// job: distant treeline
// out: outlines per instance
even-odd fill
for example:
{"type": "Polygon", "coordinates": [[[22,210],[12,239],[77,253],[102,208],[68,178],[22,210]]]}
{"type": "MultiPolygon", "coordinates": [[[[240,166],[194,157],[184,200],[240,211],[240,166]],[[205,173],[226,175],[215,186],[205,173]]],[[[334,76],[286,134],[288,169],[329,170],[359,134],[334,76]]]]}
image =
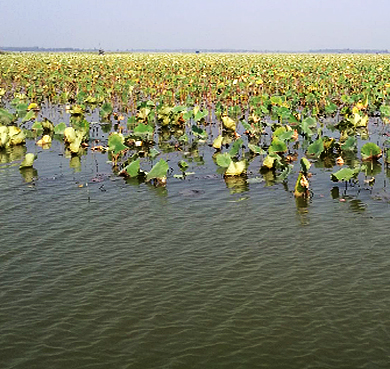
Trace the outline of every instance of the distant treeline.
{"type": "MultiPolygon", "coordinates": [[[[349,54],[353,53],[360,54],[386,54],[390,52],[385,49],[381,50],[377,49],[317,49],[306,51],[296,51],[274,50],[259,50],[237,49],[144,49],[108,50],[110,52],[164,52],[168,53],[172,52],[187,53],[264,53],[315,53],[338,54],[349,54]]],[[[92,48],[94,49],[66,48],[42,48],[37,46],[31,47],[0,47],[0,53],[3,52],[94,52],[98,53],[100,49],[92,48]]]]}

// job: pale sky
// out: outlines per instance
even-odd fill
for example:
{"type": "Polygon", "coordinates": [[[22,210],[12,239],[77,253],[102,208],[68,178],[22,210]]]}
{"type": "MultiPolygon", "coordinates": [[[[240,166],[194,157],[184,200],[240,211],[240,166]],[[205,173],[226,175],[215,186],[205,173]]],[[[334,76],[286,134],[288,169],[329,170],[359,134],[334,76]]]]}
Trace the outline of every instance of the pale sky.
{"type": "Polygon", "coordinates": [[[0,0],[0,46],[34,46],[45,47],[102,48],[106,50],[147,49],[230,49],[302,51],[325,48],[378,49],[390,49],[390,0],[222,0],[104,0],[0,0]]]}

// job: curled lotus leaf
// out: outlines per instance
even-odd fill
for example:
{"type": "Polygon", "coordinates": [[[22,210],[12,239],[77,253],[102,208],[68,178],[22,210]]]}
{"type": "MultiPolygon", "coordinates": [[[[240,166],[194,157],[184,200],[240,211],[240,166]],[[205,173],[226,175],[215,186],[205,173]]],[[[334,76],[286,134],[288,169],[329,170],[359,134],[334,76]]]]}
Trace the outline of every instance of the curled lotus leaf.
{"type": "Polygon", "coordinates": [[[36,158],[35,154],[31,153],[27,153],[19,168],[21,169],[25,168],[29,168],[33,166],[33,163],[36,158]]]}
{"type": "Polygon", "coordinates": [[[226,129],[234,131],[236,130],[236,122],[231,118],[227,116],[222,116],[222,119],[223,125],[226,129]]]}
{"type": "Polygon", "coordinates": [[[243,174],[246,170],[246,166],[247,166],[246,160],[242,160],[237,162],[231,161],[225,172],[225,176],[239,176],[243,174]]]}
{"type": "Polygon", "coordinates": [[[13,126],[9,126],[8,129],[9,140],[8,145],[10,146],[19,145],[24,143],[26,138],[24,133],[20,128],[13,126]]]}
{"type": "Polygon", "coordinates": [[[74,128],[72,127],[68,127],[64,130],[64,134],[65,142],[70,143],[74,142],[76,139],[76,132],[74,128]]]}
{"type": "Polygon", "coordinates": [[[0,126],[0,149],[3,148],[7,145],[9,138],[8,131],[8,127],[6,126],[0,126]]]}
{"type": "Polygon", "coordinates": [[[222,146],[223,137],[224,136],[220,135],[214,140],[212,145],[215,149],[220,150],[222,146]]]}

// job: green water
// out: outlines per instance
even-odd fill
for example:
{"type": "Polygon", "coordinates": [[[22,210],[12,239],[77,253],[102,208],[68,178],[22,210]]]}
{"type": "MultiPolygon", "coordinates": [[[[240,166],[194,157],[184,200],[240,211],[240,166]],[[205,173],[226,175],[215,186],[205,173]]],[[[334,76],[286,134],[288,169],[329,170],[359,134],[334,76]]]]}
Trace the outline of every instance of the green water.
{"type": "MultiPolygon", "coordinates": [[[[78,163],[63,156],[63,144],[54,140],[51,150],[38,149],[29,141],[26,148],[39,154],[32,173],[20,173],[18,166],[22,155],[4,159],[0,167],[0,198],[1,220],[0,249],[0,368],[252,368],[256,367],[305,368],[388,368],[390,364],[390,324],[389,320],[390,292],[390,253],[388,223],[390,215],[387,193],[387,172],[384,164],[373,185],[363,184],[354,187],[331,183],[329,176],[335,170],[313,166],[311,180],[312,198],[304,204],[297,203],[292,193],[297,172],[292,174],[287,183],[270,186],[258,172],[260,159],[250,166],[250,181],[227,183],[211,163],[211,150],[206,144],[198,150],[206,165],[191,161],[189,170],[196,173],[185,180],[169,177],[166,188],[128,182],[113,174],[106,154],[88,152],[78,163]]],[[[180,153],[170,153],[166,158],[177,159],[180,153]]]]}

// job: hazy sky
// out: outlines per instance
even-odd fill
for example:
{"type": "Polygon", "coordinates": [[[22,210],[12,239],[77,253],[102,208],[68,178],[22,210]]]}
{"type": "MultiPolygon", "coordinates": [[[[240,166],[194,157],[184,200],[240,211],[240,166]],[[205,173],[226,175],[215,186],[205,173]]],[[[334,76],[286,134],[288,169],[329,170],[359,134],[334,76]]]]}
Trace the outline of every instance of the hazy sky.
{"type": "Polygon", "coordinates": [[[52,47],[96,48],[101,47],[107,50],[182,48],[218,49],[295,50],[305,50],[323,48],[390,49],[390,0],[211,0],[62,0],[0,0],[0,46],[29,46],[52,47]]]}

